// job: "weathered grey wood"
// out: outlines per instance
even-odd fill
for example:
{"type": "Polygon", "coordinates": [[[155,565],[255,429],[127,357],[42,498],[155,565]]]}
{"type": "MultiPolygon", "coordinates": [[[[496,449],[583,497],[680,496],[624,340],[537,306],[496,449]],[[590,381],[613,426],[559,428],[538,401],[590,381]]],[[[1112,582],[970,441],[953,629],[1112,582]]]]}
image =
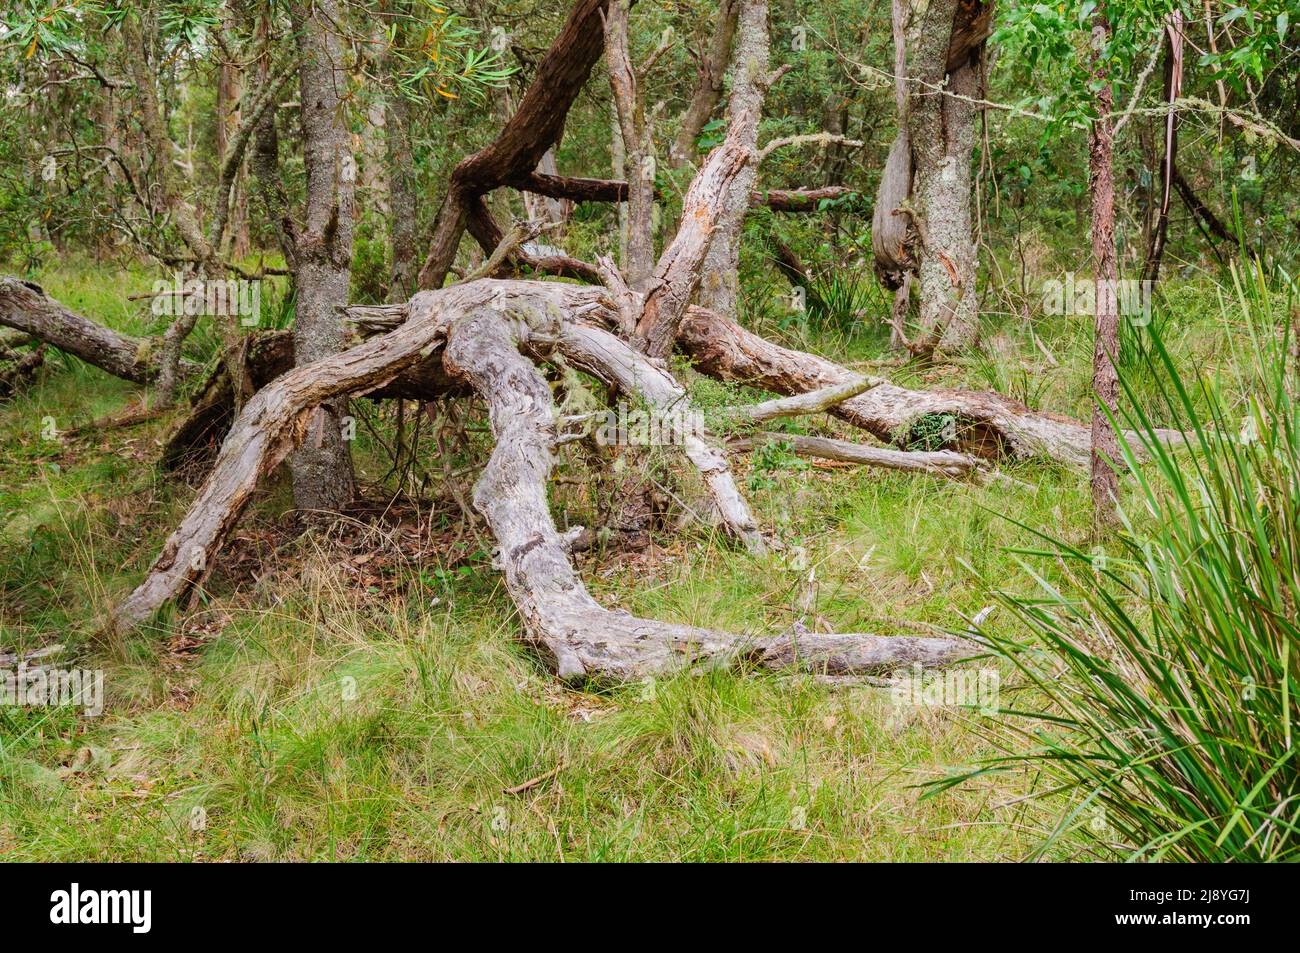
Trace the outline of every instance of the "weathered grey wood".
{"type": "Polygon", "coordinates": [[[565,321],[558,328],[560,349],[568,360],[626,394],[639,396],[668,426],[675,441],[703,479],[727,532],[742,542],[750,552],[760,556],[766,551],[766,544],[747,503],[735,483],[725,454],[709,442],[696,421],[687,393],[670,373],[654,364],[613,335],[597,327],[565,321]]]}
{"type": "MultiPolygon", "coordinates": [[[[1087,467],[1090,442],[1089,430],[1076,420],[1044,412],[1036,412],[1008,398],[989,392],[957,391],[915,391],[886,383],[836,405],[830,413],[868,431],[882,441],[894,443],[925,415],[952,415],[957,419],[951,448],[989,459],[1047,457],[1075,467],[1087,467]]],[[[714,313],[692,307],[679,329],[678,344],[703,373],[725,380],[756,386],[782,394],[795,394],[843,383],[857,377],[852,371],[816,355],[785,348],[756,335],[714,313]]]]}
{"type": "MultiPolygon", "coordinates": [[[[607,332],[571,319],[601,312],[611,321],[614,309],[601,290],[551,283],[484,280],[417,295],[408,306],[409,319],[388,333],[310,365],[297,367],[266,385],[249,400],[227,438],[207,483],[139,586],[113,613],[112,624],[120,630],[149,620],[163,604],[203,584],[221,544],[237,520],[258,481],[302,439],[313,407],[344,394],[371,391],[436,353],[445,340],[444,369],[470,384],[487,403],[496,446],[475,488],[474,499],[496,536],[508,589],[522,616],[528,636],[548,652],[558,673],[566,679],[638,679],[697,663],[724,664],[746,659],[771,668],[798,665],[825,674],[872,673],[915,663],[940,664],[973,655],[980,647],[960,640],[862,635],[822,636],[800,629],[778,636],[747,636],[643,619],[601,607],[588,593],[569,560],[570,539],[558,531],[547,507],[546,492],[556,438],[555,409],[547,383],[521,348],[542,357],[554,346],[570,361],[660,407],[685,396],[672,377],[607,332]]],[[[723,506],[730,477],[723,457],[696,435],[683,434],[684,447],[723,506]]],[[[734,520],[753,520],[744,509],[731,512],[734,520]]],[[[745,506],[737,491],[732,505],[745,506]]]]}
{"type": "Polygon", "coordinates": [[[410,320],[387,334],[311,364],[299,366],[269,383],[250,398],[226,437],[213,470],[178,528],[171,534],[141,583],[115,610],[110,625],[120,631],[147,621],[167,602],[181,597],[208,578],[217,551],[241,514],[260,478],[270,472],[303,438],[315,407],[344,394],[359,394],[381,386],[437,348],[446,334],[445,316],[459,312],[455,305],[460,300],[480,301],[485,291],[479,284],[414,296],[409,306],[410,320]]]}
{"type": "MultiPolygon", "coordinates": [[[[952,415],[957,421],[950,449],[989,460],[1046,458],[1080,469],[1088,467],[1091,437],[1087,426],[1066,416],[1031,409],[1010,398],[991,392],[955,390],[915,391],[885,382],[829,408],[829,413],[863,429],[886,443],[898,443],[918,420],[927,415],[952,415]]],[[[678,330],[677,345],[702,373],[720,380],[759,387],[779,394],[794,395],[846,385],[861,378],[859,374],[820,356],[787,348],[752,333],[734,322],[702,308],[690,307],[678,330]]],[[[560,306],[578,310],[589,322],[613,329],[619,326],[618,310],[602,288],[532,282],[562,289],[560,306]]],[[[370,333],[395,326],[407,313],[401,307],[377,309],[349,308],[349,315],[358,315],[359,332],[370,333]]],[[[1176,431],[1160,431],[1162,439],[1176,445],[1184,436],[1176,431]]]]}
{"type": "Polygon", "coordinates": [[[933,451],[908,451],[892,448],[876,447],[830,438],[772,432],[764,432],[750,436],[729,441],[728,446],[734,449],[748,450],[768,441],[787,442],[795,452],[824,459],[909,472],[917,472],[958,478],[980,473],[987,467],[986,462],[974,456],[949,450],[933,451]]]}
{"type": "Polygon", "coordinates": [[[807,415],[827,411],[846,400],[857,396],[873,387],[886,383],[883,379],[872,377],[859,377],[848,381],[784,398],[778,398],[750,405],[737,405],[723,409],[720,414],[730,422],[752,424],[767,422],[773,420],[807,415]]]}
{"type": "MultiPolygon", "coordinates": [[[[159,372],[158,356],[151,342],[123,335],[73,312],[52,298],[39,285],[0,275],[0,323],[48,343],[118,377],[137,383],[147,383],[156,379],[159,372]]],[[[192,370],[193,366],[186,363],[184,370],[192,370]]]]}
{"type": "Polygon", "coordinates": [[[957,640],[863,635],[818,635],[801,630],[779,636],[753,637],[646,619],[599,606],[574,570],[564,536],[557,530],[545,497],[556,437],[554,408],[549,387],[534,365],[519,353],[520,329],[481,308],[451,328],[444,361],[448,369],[464,376],[487,403],[496,446],[474,489],[474,505],[486,518],[498,542],[506,586],[522,618],[527,636],[546,652],[561,679],[637,680],[701,663],[724,664],[746,659],[767,667],[798,666],[829,674],[874,673],[916,663],[930,665],[947,663],[982,651],[978,646],[957,640]]]}

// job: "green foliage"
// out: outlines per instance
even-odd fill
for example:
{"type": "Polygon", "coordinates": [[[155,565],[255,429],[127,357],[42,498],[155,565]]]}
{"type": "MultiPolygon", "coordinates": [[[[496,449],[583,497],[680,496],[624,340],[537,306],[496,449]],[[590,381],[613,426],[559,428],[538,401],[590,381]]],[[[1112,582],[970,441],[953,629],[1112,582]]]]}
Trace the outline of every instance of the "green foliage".
{"type": "Polygon", "coordinates": [[[351,275],[351,295],[354,302],[365,304],[377,304],[385,300],[390,280],[390,273],[384,223],[366,217],[354,231],[353,257],[351,275]]]}
{"type": "Polygon", "coordinates": [[[808,469],[809,464],[794,453],[792,445],[787,441],[767,440],[760,444],[755,452],[748,480],[749,487],[754,490],[763,489],[772,489],[778,485],[778,475],[785,472],[795,472],[808,469]]]}
{"type": "Polygon", "coordinates": [[[864,269],[847,272],[833,271],[816,279],[807,291],[807,320],[847,333],[857,331],[870,324],[878,324],[887,316],[889,306],[879,283],[870,271],[864,269]]]}
{"type": "Polygon", "coordinates": [[[927,413],[918,417],[905,428],[904,445],[908,450],[929,451],[936,451],[950,446],[957,436],[958,418],[952,413],[927,413]]]}

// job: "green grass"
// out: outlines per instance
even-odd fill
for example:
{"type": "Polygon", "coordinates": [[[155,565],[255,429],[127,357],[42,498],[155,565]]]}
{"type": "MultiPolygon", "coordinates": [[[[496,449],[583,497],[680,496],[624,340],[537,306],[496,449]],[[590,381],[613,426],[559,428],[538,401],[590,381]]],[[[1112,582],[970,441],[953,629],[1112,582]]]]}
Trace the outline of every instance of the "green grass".
{"type": "Polygon", "coordinates": [[[1300,418],[1297,414],[1290,297],[1272,292],[1255,268],[1236,277],[1231,310],[1247,317],[1245,333],[1228,343],[1240,361],[1234,386],[1179,370],[1157,336],[1143,381],[1153,383],[1165,416],[1191,437],[1186,450],[1163,446],[1140,395],[1130,390],[1126,421],[1139,435],[1123,452],[1137,476],[1117,554],[1089,553],[1049,536],[1046,548],[1077,580],[1067,589],[1041,578],[1033,595],[1003,591],[1000,600],[1027,629],[1028,640],[993,634],[1000,652],[1030,680],[1042,702],[1017,707],[989,735],[1006,750],[970,777],[1011,766],[1043,773],[1049,789],[1069,796],[1102,851],[1193,861],[1291,861],[1300,856],[1300,769],[1296,769],[1294,730],[1300,719],[1300,621],[1300,418]],[[1249,394],[1243,417],[1235,395],[1249,394]],[[1154,461],[1139,468],[1139,451],[1154,461]]]}
{"type": "MultiPolygon", "coordinates": [[[[483,548],[450,502],[403,511],[432,541],[418,559],[390,524],[290,538],[283,520],[289,497],[281,475],[259,492],[201,607],[119,643],[94,638],[108,607],[138,580],[194,491],[159,476],[152,463],[170,420],[50,442],[40,439],[41,419],[53,415],[62,430],[125,406],[137,391],[72,361],[49,368],[28,391],[0,408],[0,646],[14,649],[62,641],[70,664],[105,669],[109,709],[98,719],[66,709],[0,709],[0,855],[18,859],[988,860],[1029,857],[1057,828],[1070,801],[1024,799],[1038,783],[1032,774],[991,775],[925,799],[923,784],[998,753],[978,712],[952,708],[897,708],[886,689],[831,687],[794,675],[712,671],[597,693],[560,686],[519,639],[519,621],[483,548]]],[[[794,621],[812,567],[818,588],[810,624],[889,634],[958,627],[992,601],[979,577],[1028,593],[1035,581],[1015,552],[1034,538],[1003,515],[1080,544],[1090,522],[1086,482],[1047,464],[1019,464],[1012,472],[1038,491],[983,487],[852,468],[783,465],[778,455],[755,481],[737,459],[759,517],[793,548],[758,561],[700,530],[661,535],[648,555],[592,554],[579,568],[601,602],[663,619],[747,631],[775,631],[794,621]]],[[[1026,335],[1004,326],[994,374],[1030,374],[1040,407],[1076,415],[1086,406],[1088,337],[1076,318],[1036,326],[1060,364],[1052,368],[1026,335]]],[[[882,335],[764,325],[763,331],[920,386],[988,386],[976,361],[937,369],[912,369],[881,350],[882,335]]],[[[147,331],[147,319],[121,305],[126,294],[149,289],[150,276],[74,269],[41,276],[52,294],[117,328],[147,331]]],[[[1212,290],[1195,286],[1175,320],[1171,348],[1178,362],[1221,353],[1212,290]]],[[[554,506],[576,523],[590,519],[591,489],[556,485],[554,506]]],[[[696,379],[691,387],[705,410],[757,395],[696,379]]],[[[1074,857],[1088,846],[1078,821],[1052,844],[1047,856],[1074,857]]],[[[371,441],[356,449],[362,476],[377,481],[388,467],[371,441]]],[[[485,443],[477,430],[454,465],[481,461],[485,443]]],[[[1008,611],[998,610],[984,623],[991,631],[1020,632],[1008,611]]],[[[1033,568],[1063,586],[1069,575],[1044,558],[1033,568]]],[[[560,473],[581,473],[574,451],[565,451],[560,473]]],[[[426,444],[418,468],[441,473],[426,444]]],[[[1024,678],[1003,661],[1005,686],[1024,678]]]]}

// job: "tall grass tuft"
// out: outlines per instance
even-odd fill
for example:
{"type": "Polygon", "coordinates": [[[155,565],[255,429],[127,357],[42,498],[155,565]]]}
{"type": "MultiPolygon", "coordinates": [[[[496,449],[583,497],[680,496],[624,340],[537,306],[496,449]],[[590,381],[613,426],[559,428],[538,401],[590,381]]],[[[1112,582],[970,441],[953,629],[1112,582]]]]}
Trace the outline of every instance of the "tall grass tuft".
{"type": "Polygon", "coordinates": [[[1022,643],[988,634],[1029,683],[992,737],[1001,752],[978,768],[936,783],[936,791],[989,771],[1024,768],[1043,773],[1042,794],[1068,794],[1072,805],[1041,849],[1045,850],[1068,830],[1080,833],[1106,856],[1193,861],[1279,861],[1300,859],[1300,759],[1296,758],[1300,652],[1300,417],[1296,402],[1294,291],[1271,291],[1256,265],[1225,293],[1225,312],[1241,312],[1231,323],[1243,373],[1230,389],[1202,376],[1192,382],[1179,376],[1158,334],[1152,336],[1150,375],[1166,416],[1189,435],[1183,448],[1162,444],[1144,402],[1127,395],[1126,423],[1135,432],[1121,448],[1133,476],[1117,555],[1084,552],[1060,540],[1021,556],[1051,556],[1074,584],[1058,587],[1028,566],[1039,588],[1031,597],[997,590],[998,599],[1034,637],[1022,643]]]}

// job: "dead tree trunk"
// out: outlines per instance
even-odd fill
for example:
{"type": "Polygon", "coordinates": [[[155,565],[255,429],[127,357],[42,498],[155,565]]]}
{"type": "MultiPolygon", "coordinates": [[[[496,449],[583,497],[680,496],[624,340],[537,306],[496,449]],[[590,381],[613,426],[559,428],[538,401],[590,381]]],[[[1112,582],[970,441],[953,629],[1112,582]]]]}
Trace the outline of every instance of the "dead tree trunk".
{"type": "MultiPolygon", "coordinates": [[[[968,391],[913,391],[891,384],[883,384],[833,407],[829,412],[889,443],[908,448],[922,435],[940,435],[942,446],[990,460],[1003,459],[1027,460],[1041,457],[1082,469],[1088,467],[1091,444],[1089,429],[1079,422],[1056,414],[1035,411],[997,393],[968,391]]],[[[797,394],[851,381],[859,375],[826,359],[777,345],[712,312],[692,307],[680,327],[677,344],[694,363],[697,370],[718,379],[755,386],[781,394],[797,394]]],[[[1174,444],[1183,437],[1175,431],[1161,431],[1162,438],[1174,444]]]]}
{"type": "MultiPolygon", "coordinates": [[[[348,84],[338,32],[336,0],[315,0],[309,8],[296,3],[290,7],[295,27],[303,36],[304,56],[299,69],[304,162],[307,175],[304,227],[295,238],[295,353],[298,364],[311,364],[341,350],[343,331],[337,309],[347,304],[349,292],[356,166],[343,113],[342,95],[348,84]]],[[[340,431],[340,405],[325,401],[315,417],[312,435],[291,459],[295,506],[302,511],[336,511],[352,500],[354,491],[351,458],[340,431]]]]}
{"type": "MultiPolygon", "coordinates": [[[[75,313],[48,296],[39,285],[0,275],[0,325],[14,328],[70,354],[115,376],[137,383],[150,383],[158,378],[160,361],[156,342],[127,337],[75,313]]],[[[181,371],[193,370],[190,365],[184,364],[181,371]]]]}
{"type": "Polygon", "coordinates": [[[1112,419],[1117,413],[1119,385],[1114,361],[1118,351],[1119,320],[1117,294],[1117,265],[1114,232],[1114,212],[1112,88],[1103,58],[1111,33],[1104,0],[1099,0],[1092,22],[1093,76],[1098,83],[1096,102],[1098,114],[1089,129],[1089,180],[1092,204],[1092,251],[1095,288],[1095,329],[1093,363],[1094,404],[1091,429],[1090,480],[1096,534],[1103,534],[1117,522],[1119,449],[1112,419]]]}

